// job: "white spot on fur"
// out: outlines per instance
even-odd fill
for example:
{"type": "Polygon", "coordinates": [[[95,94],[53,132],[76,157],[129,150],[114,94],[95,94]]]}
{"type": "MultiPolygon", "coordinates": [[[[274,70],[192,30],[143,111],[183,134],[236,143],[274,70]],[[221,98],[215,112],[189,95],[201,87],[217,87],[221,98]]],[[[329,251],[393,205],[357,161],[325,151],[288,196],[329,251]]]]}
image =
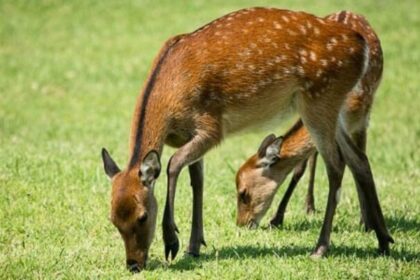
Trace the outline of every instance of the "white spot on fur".
{"type": "Polygon", "coordinates": [[[335,62],[336,60],[336,58],[335,57],[331,57],[330,61],[331,59],[331,62],[335,62]]]}
{"type": "Polygon", "coordinates": [[[342,66],[343,65],[343,61],[339,60],[337,63],[338,66],[342,66]]]}
{"type": "Polygon", "coordinates": [[[289,18],[283,15],[282,17],[283,21],[285,21],[287,23],[291,20],[287,19],[289,18]]]}
{"type": "Polygon", "coordinates": [[[251,70],[255,70],[255,66],[251,64],[247,66],[249,67],[248,68],[251,70]]]}
{"type": "Polygon", "coordinates": [[[319,35],[320,33],[320,32],[319,28],[315,27],[314,30],[315,35],[319,35]]]}
{"type": "Polygon", "coordinates": [[[320,77],[321,76],[323,71],[320,69],[318,69],[316,73],[316,77],[320,77]]]}
{"type": "Polygon", "coordinates": [[[302,33],[302,34],[306,35],[307,32],[305,27],[302,25],[301,26],[300,24],[299,29],[302,33]]]}
{"type": "Polygon", "coordinates": [[[254,43],[251,43],[250,46],[251,48],[255,48],[258,46],[254,43]]]}
{"type": "Polygon", "coordinates": [[[274,21],[273,24],[275,29],[282,29],[281,23],[280,25],[277,21],[274,21]]]}
{"type": "Polygon", "coordinates": [[[259,22],[264,22],[264,19],[260,17],[258,19],[259,22]]]}
{"type": "Polygon", "coordinates": [[[289,50],[290,48],[289,44],[287,43],[284,44],[285,49],[289,50]]]}
{"type": "Polygon", "coordinates": [[[305,72],[304,69],[300,64],[298,67],[297,65],[297,70],[299,74],[303,76],[304,74],[305,76],[305,72]]]}
{"type": "Polygon", "coordinates": [[[274,48],[278,48],[278,44],[276,42],[272,42],[272,44],[274,48]]]}
{"type": "Polygon", "coordinates": [[[320,61],[321,65],[326,66],[328,65],[328,61],[324,59],[321,59],[320,61]]]}
{"type": "Polygon", "coordinates": [[[297,33],[289,29],[288,28],[287,33],[292,36],[296,36],[297,34],[297,33]]]}
{"type": "Polygon", "coordinates": [[[278,63],[280,63],[282,60],[280,56],[276,56],[275,58],[275,62],[278,63]]]}
{"type": "Polygon", "coordinates": [[[337,39],[333,37],[329,40],[329,41],[326,46],[329,51],[330,51],[334,48],[333,47],[337,45],[337,39]]]}
{"type": "Polygon", "coordinates": [[[270,38],[266,38],[265,37],[264,42],[267,43],[271,42],[271,39],[270,38]]]}
{"type": "Polygon", "coordinates": [[[310,51],[310,58],[312,61],[316,61],[317,59],[316,53],[314,51],[310,51]]]}
{"type": "Polygon", "coordinates": [[[307,56],[308,53],[307,52],[305,49],[301,49],[300,51],[299,49],[299,54],[303,56],[307,56]]]}
{"type": "Polygon", "coordinates": [[[248,56],[252,53],[251,52],[248,48],[246,48],[241,52],[238,54],[241,56],[248,56]]]}

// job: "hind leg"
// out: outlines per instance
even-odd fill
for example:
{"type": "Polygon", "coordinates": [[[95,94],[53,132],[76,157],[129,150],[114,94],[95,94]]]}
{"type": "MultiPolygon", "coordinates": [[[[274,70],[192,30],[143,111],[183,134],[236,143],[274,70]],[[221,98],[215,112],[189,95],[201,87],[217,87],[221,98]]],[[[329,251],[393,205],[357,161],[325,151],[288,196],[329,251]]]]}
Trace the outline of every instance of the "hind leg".
{"type": "Polygon", "coordinates": [[[340,128],[338,132],[337,140],[342,151],[343,156],[352,173],[357,185],[359,186],[361,193],[365,202],[366,210],[366,218],[369,225],[371,225],[375,232],[378,239],[380,253],[385,254],[389,254],[389,243],[394,243],[394,241],[387,229],[380,205],[369,161],[365,153],[358,148],[349,137],[344,130],[340,128]]]}
{"type": "Polygon", "coordinates": [[[322,257],[327,252],[330,242],[330,237],[332,229],[332,223],[338,201],[339,191],[343,176],[345,164],[340,154],[340,151],[335,139],[338,115],[338,112],[344,98],[344,94],[340,100],[339,96],[329,96],[331,92],[320,97],[315,100],[304,94],[298,96],[297,101],[297,108],[304,124],[307,128],[316,146],[318,151],[324,160],[329,180],[329,190],[327,206],[323,224],[317,244],[312,254],[313,257],[322,257]]]}
{"type": "MultiPolygon", "coordinates": [[[[365,231],[369,231],[373,229],[371,224],[369,222],[367,216],[366,203],[364,196],[363,196],[361,187],[358,183],[358,182],[355,177],[354,179],[356,183],[357,192],[360,205],[361,212],[360,223],[364,225],[365,231]]],[[[366,152],[366,145],[367,137],[366,129],[364,128],[359,131],[352,133],[352,137],[351,137],[357,147],[364,153],[366,152]]]]}
{"type": "MultiPolygon", "coordinates": [[[[368,119],[368,112],[363,108],[354,107],[350,101],[357,97],[358,99],[360,94],[355,95],[351,93],[347,100],[345,109],[340,115],[340,124],[343,126],[353,142],[358,148],[358,149],[364,153],[366,152],[367,133],[368,119]],[[352,108],[351,110],[348,108],[352,108]]],[[[367,216],[366,203],[361,187],[355,177],[354,179],[355,183],[361,212],[360,219],[360,224],[364,225],[366,231],[372,230],[372,226],[369,222],[367,216]]]]}

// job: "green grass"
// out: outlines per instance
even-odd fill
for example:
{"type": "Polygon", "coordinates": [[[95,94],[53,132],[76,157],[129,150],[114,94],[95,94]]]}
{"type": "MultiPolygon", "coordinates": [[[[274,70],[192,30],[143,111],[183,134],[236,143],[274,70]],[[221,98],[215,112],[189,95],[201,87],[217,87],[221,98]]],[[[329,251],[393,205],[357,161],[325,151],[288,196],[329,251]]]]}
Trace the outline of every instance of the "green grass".
{"type": "MultiPolygon", "coordinates": [[[[160,225],[157,229],[147,270],[133,277],[152,279],[245,279],[306,278],[310,279],[383,278],[420,279],[420,110],[420,66],[420,5],[418,1],[301,1],[181,1],[148,1],[0,1],[0,279],[109,278],[132,277],[124,267],[125,257],[122,241],[108,219],[109,209],[110,185],[102,169],[100,150],[103,146],[108,148],[121,166],[126,164],[130,121],[135,99],[143,82],[151,61],[163,41],[171,35],[190,31],[215,18],[238,8],[257,5],[267,5],[308,11],[321,16],[342,9],[349,9],[366,15],[382,40],[385,57],[385,72],[371,119],[368,150],[377,183],[378,191],[388,226],[396,242],[389,257],[376,256],[377,241],[373,233],[365,234],[358,225],[359,211],[354,185],[348,173],[345,178],[342,199],[335,218],[331,249],[328,257],[317,262],[312,261],[307,257],[319,234],[326,202],[327,180],[321,163],[316,180],[316,199],[318,213],[310,217],[305,215],[303,206],[306,178],[292,198],[283,229],[249,231],[235,227],[235,198],[234,173],[244,159],[255,151],[261,138],[269,131],[244,134],[227,139],[223,145],[208,154],[205,161],[205,236],[208,246],[198,260],[180,254],[171,264],[165,263],[160,225]]],[[[191,191],[185,171],[179,183],[176,205],[176,220],[180,229],[180,245],[185,249],[190,230],[191,214],[191,191]]],[[[161,219],[167,181],[163,174],[155,187],[160,207],[158,225],[161,219]]],[[[272,129],[278,133],[283,132],[292,120],[288,120],[280,127],[272,129]]],[[[163,158],[164,168],[173,149],[165,149],[163,158]]],[[[276,205],[284,189],[284,185],[275,200],[276,205]]],[[[262,223],[267,223],[273,208],[262,223]]]]}

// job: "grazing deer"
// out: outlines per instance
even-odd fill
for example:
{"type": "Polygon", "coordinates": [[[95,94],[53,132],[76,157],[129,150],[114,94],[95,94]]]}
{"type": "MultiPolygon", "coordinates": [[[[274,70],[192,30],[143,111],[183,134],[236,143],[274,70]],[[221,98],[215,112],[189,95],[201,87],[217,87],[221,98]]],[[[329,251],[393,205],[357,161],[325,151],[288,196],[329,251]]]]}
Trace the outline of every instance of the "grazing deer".
{"type": "MultiPolygon", "coordinates": [[[[264,173],[258,172],[258,166],[259,154],[253,156],[244,163],[237,174],[238,179],[245,176],[246,180],[241,180],[241,185],[237,187],[238,192],[238,224],[247,224],[252,220],[252,226],[256,226],[268,209],[277,190],[287,175],[294,169],[294,173],[284,196],[279,205],[276,213],[269,223],[273,226],[278,226],[283,223],[284,215],[288,202],[297,184],[304,173],[308,160],[310,164],[310,177],[306,203],[308,213],[314,210],[313,190],[317,152],[307,130],[299,120],[284,136],[274,141],[275,136],[271,135],[266,138],[259,150],[261,154],[269,143],[273,141],[272,145],[280,145],[277,147],[273,146],[269,151],[274,152],[279,152],[275,155],[264,155],[271,157],[276,156],[280,159],[272,166],[266,169],[264,173]],[[276,182],[276,187],[272,188],[272,180],[276,182]]],[[[369,50],[369,62],[367,71],[361,80],[360,85],[349,92],[342,111],[341,120],[346,132],[361,151],[366,152],[366,133],[375,92],[379,85],[382,76],[383,64],[382,50],[379,39],[365,18],[347,11],[342,11],[327,16],[325,19],[342,23],[359,33],[364,37],[368,44],[369,50]]],[[[366,230],[372,229],[366,216],[366,205],[359,185],[357,185],[358,194],[362,211],[361,220],[365,225],[366,230]]]]}
{"type": "MultiPolygon", "coordinates": [[[[339,112],[348,92],[355,87],[366,70],[368,47],[362,36],[346,26],[305,13],[266,8],[252,8],[238,11],[222,17],[189,34],[180,35],[168,40],[157,55],[136,106],[131,128],[129,161],[127,167],[121,171],[104,148],[102,155],[106,173],[112,180],[111,221],[118,229],[125,243],[127,264],[131,271],[140,271],[145,265],[155,227],[156,207],[153,191],[153,186],[161,171],[160,157],[164,144],[179,148],[169,160],[167,168],[168,182],[167,196],[162,224],[166,259],[170,255],[174,259],[179,249],[174,210],[174,203],[178,176],[183,167],[188,166],[193,194],[192,228],[187,252],[193,255],[199,255],[201,245],[205,244],[204,239],[202,213],[203,191],[203,155],[230,134],[275,119],[280,122],[284,113],[294,109],[299,113],[327,167],[330,186],[328,209],[318,243],[312,255],[321,257],[328,249],[333,217],[336,205],[336,193],[340,189],[345,163],[350,167],[363,190],[363,195],[369,203],[367,209],[367,215],[377,234],[381,252],[387,253],[392,239],[387,230],[377,196],[368,160],[362,151],[357,149],[342,128],[337,129],[339,112]]],[[[274,158],[261,163],[267,166],[275,162],[274,158]]]]}

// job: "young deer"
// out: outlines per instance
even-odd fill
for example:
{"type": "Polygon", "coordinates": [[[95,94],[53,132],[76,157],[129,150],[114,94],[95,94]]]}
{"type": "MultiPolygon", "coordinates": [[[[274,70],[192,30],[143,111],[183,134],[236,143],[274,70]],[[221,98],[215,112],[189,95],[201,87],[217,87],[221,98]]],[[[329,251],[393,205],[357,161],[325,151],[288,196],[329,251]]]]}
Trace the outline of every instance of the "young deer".
{"type": "Polygon", "coordinates": [[[333,217],[336,205],[336,192],[340,189],[345,163],[349,165],[363,190],[363,195],[369,203],[367,209],[367,215],[377,234],[380,250],[387,253],[392,239],[387,230],[377,196],[368,160],[364,154],[355,147],[343,129],[337,129],[337,119],[346,95],[359,81],[366,69],[368,47],[362,36],[344,25],[325,20],[306,13],[264,8],[252,8],[238,11],[222,17],[191,33],[177,36],[167,41],[156,58],[142,92],[138,99],[132,123],[130,141],[130,158],[127,166],[122,172],[104,149],[102,153],[105,171],[112,180],[111,220],[120,232],[125,244],[128,268],[133,271],[140,271],[145,265],[155,226],[156,206],[153,191],[153,186],[161,170],[160,157],[164,144],[179,148],[172,156],[167,166],[168,182],[167,197],[162,224],[166,258],[171,254],[173,260],[179,249],[179,244],[174,216],[174,203],[176,186],[179,172],[188,165],[193,193],[193,209],[191,235],[187,252],[193,255],[199,255],[201,245],[205,244],[204,239],[202,212],[203,190],[203,155],[230,134],[272,119],[281,120],[281,116],[292,109],[297,110],[326,163],[330,185],[328,209],[318,243],[313,254],[321,257],[328,248],[333,217]]]}
{"type": "MultiPolygon", "coordinates": [[[[237,220],[240,225],[247,224],[253,220],[253,227],[259,222],[268,209],[277,190],[288,174],[294,169],[294,173],[285,194],[278,207],[276,214],[270,221],[270,226],[282,225],[287,204],[297,184],[305,171],[308,159],[310,163],[310,177],[307,198],[306,197],[307,212],[313,211],[314,207],[313,189],[317,152],[308,132],[300,121],[283,136],[274,141],[275,136],[270,135],[263,141],[259,150],[263,152],[272,141],[270,152],[276,155],[264,155],[271,157],[275,156],[279,158],[276,164],[266,169],[263,174],[259,172],[258,162],[260,153],[251,157],[242,166],[238,172],[237,177],[247,179],[240,180],[241,184],[237,186],[238,194],[238,213],[237,220]],[[273,179],[276,185],[273,189],[273,179]]],[[[374,94],[381,80],[383,65],[382,51],[379,39],[365,18],[347,11],[342,11],[327,16],[325,19],[342,23],[359,33],[365,38],[369,47],[369,62],[367,71],[361,80],[360,86],[353,89],[348,95],[340,119],[347,133],[359,149],[365,153],[366,147],[366,134],[371,108],[374,98],[374,94]]],[[[367,219],[366,207],[363,195],[359,185],[357,185],[359,199],[362,212],[361,219],[367,230],[372,228],[367,219]]]]}

